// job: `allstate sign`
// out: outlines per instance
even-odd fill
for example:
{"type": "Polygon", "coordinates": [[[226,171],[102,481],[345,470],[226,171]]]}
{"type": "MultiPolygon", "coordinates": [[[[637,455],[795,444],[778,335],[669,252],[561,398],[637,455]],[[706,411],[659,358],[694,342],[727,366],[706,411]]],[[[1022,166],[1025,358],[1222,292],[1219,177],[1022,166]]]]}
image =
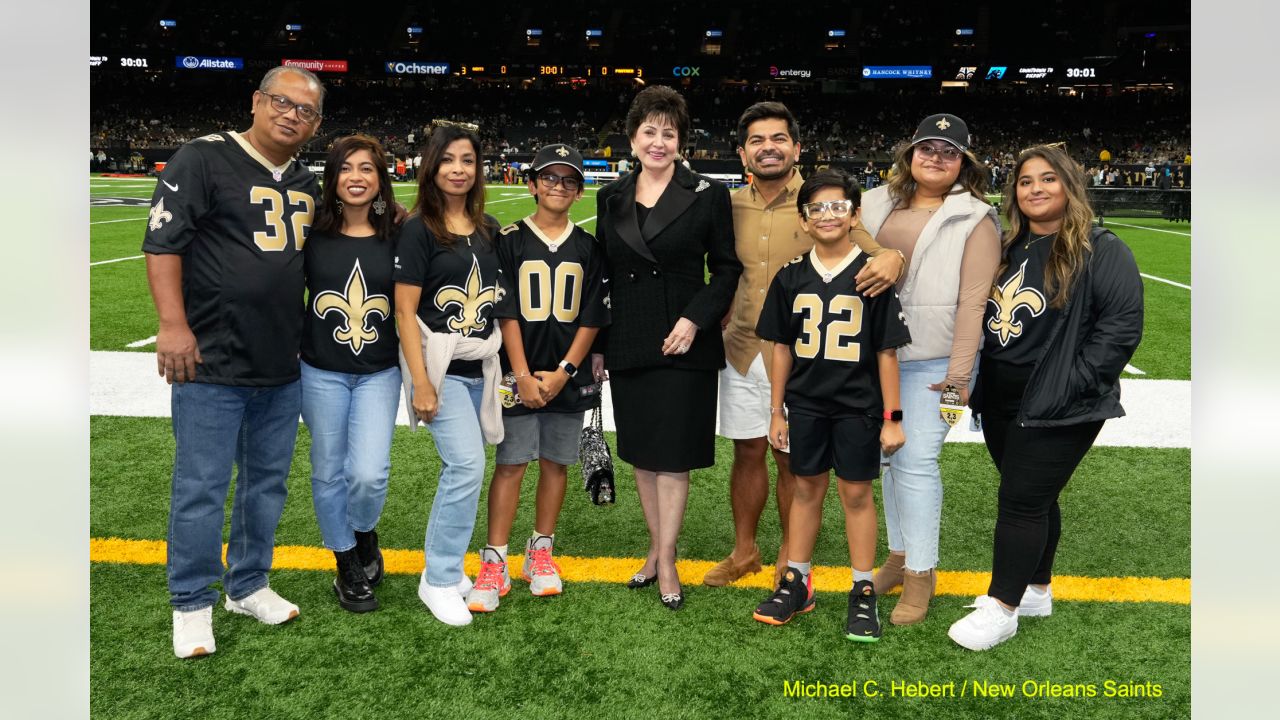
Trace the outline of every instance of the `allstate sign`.
{"type": "Polygon", "coordinates": [[[183,69],[196,70],[204,69],[213,70],[241,70],[244,66],[244,59],[237,57],[188,56],[176,56],[176,66],[183,69]]]}
{"type": "Polygon", "coordinates": [[[386,72],[391,74],[449,75],[450,63],[427,63],[412,61],[405,62],[401,61],[389,61],[384,64],[386,72]]]}

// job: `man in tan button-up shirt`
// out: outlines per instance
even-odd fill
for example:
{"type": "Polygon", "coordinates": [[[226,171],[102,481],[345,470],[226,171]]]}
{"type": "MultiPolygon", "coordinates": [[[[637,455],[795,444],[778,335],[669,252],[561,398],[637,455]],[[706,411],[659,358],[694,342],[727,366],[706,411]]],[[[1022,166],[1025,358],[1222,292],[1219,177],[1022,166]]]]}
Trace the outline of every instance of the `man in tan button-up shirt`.
{"type": "MultiPolygon", "coordinates": [[[[705,575],[704,584],[720,587],[761,569],[761,557],[756,542],[757,525],[768,497],[767,434],[770,417],[770,387],[766,360],[770,355],[768,344],[754,332],[768,287],[781,266],[811,249],[813,242],[800,226],[795,196],[804,181],[794,166],[801,154],[796,119],[781,102],[759,102],[746,109],[738,123],[739,154],[753,181],[731,194],[736,250],[744,268],[726,322],[723,336],[728,365],[720,377],[720,434],[733,440],[735,448],[730,484],[730,495],[735,531],[734,551],[705,575]]],[[[872,296],[892,286],[903,268],[902,254],[881,249],[861,227],[855,227],[850,237],[863,251],[877,258],[858,277],[859,289],[872,296]]],[[[794,484],[786,452],[773,451],[778,472],[777,495],[783,538],[779,551],[775,582],[784,568],[787,519],[794,484]]]]}

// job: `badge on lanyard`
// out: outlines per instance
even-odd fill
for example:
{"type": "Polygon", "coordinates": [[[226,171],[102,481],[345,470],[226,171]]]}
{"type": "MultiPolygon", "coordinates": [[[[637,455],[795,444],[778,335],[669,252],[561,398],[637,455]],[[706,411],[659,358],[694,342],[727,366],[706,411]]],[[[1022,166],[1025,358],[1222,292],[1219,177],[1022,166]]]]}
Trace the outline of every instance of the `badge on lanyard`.
{"type": "Polygon", "coordinates": [[[961,396],[959,390],[953,385],[947,384],[941,394],[940,405],[940,413],[941,417],[950,427],[954,427],[961,418],[965,408],[961,403],[961,396]]]}
{"type": "Polygon", "coordinates": [[[514,372],[508,372],[504,376],[497,389],[501,403],[504,408],[514,408],[520,401],[514,372]]]}

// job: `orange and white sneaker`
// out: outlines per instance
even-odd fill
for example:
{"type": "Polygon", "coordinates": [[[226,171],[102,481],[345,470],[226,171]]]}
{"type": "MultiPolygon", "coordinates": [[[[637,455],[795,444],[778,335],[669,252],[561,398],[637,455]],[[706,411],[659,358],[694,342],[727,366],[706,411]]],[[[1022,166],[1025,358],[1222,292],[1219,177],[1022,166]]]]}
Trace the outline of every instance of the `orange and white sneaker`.
{"type": "Polygon", "coordinates": [[[473,612],[492,612],[499,606],[500,598],[505,596],[511,589],[511,582],[505,560],[494,548],[486,546],[481,551],[481,569],[475,580],[474,585],[467,595],[467,608],[473,612]]]}
{"type": "Polygon", "coordinates": [[[533,596],[554,596],[562,593],[563,585],[558,565],[552,558],[553,540],[551,536],[536,535],[527,541],[522,572],[523,578],[530,583],[530,590],[533,596]]]}

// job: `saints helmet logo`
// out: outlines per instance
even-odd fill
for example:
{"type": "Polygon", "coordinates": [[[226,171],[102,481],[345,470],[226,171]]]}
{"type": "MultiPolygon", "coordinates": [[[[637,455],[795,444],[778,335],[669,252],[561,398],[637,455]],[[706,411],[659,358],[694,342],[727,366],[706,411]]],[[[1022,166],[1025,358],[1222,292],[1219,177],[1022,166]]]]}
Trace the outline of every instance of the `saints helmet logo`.
{"type": "Polygon", "coordinates": [[[376,342],[380,335],[372,325],[375,315],[379,315],[384,319],[390,318],[391,306],[387,295],[366,295],[366,283],[358,259],[349,277],[343,293],[325,291],[316,295],[313,305],[314,313],[322,319],[331,312],[337,312],[340,317],[340,323],[333,333],[335,341],[349,346],[354,354],[359,355],[365,344],[376,342]]]}
{"type": "Polygon", "coordinates": [[[946,130],[951,124],[944,118],[937,120],[936,126],[941,130],[946,130]]]}
{"type": "Polygon", "coordinates": [[[449,328],[466,336],[484,330],[487,326],[487,318],[480,318],[484,308],[493,305],[496,299],[496,294],[494,286],[483,287],[481,274],[477,258],[473,256],[471,269],[466,282],[466,289],[451,285],[443,287],[436,293],[434,302],[437,308],[443,312],[456,305],[459,310],[446,321],[449,328]]]}
{"type": "Polygon", "coordinates": [[[1023,323],[1015,317],[1016,311],[1023,307],[1029,312],[1031,317],[1039,316],[1044,310],[1046,305],[1044,296],[1034,288],[1023,286],[1027,261],[1024,260],[1017,272],[1002,285],[993,287],[991,296],[988,301],[996,306],[996,316],[987,320],[987,329],[996,334],[1002,346],[1006,346],[1011,339],[1022,335],[1024,328],[1023,323]]]}
{"type": "Polygon", "coordinates": [[[172,214],[164,208],[164,198],[161,198],[157,204],[150,209],[149,216],[149,230],[156,231],[160,230],[164,223],[173,219],[172,214]]]}
{"type": "Polygon", "coordinates": [[[561,145],[555,152],[561,157],[568,157],[569,153],[568,149],[561,145]]]}

